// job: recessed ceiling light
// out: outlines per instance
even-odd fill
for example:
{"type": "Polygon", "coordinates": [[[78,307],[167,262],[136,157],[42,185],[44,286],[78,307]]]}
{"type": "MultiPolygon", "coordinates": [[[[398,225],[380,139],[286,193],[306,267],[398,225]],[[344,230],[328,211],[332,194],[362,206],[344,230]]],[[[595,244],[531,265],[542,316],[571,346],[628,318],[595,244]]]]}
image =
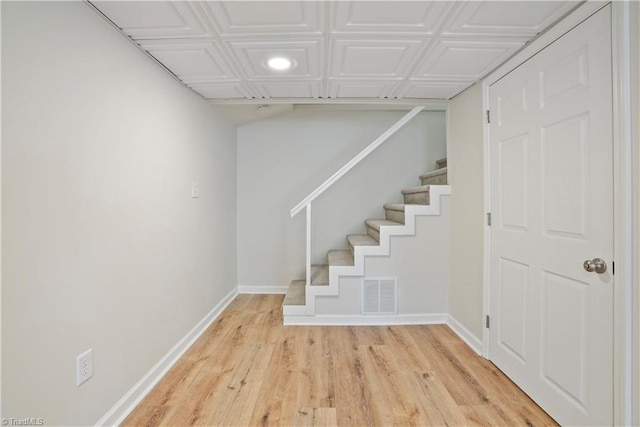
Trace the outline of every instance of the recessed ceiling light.
{"type": "Polygon", "coordinates": [[[292,65],[292,61],[289,59],[282,57],[275,57],[268,60],[267,65],[272,69],[282,71],[280,70],[285,70],[289,69],[292,65]]]}

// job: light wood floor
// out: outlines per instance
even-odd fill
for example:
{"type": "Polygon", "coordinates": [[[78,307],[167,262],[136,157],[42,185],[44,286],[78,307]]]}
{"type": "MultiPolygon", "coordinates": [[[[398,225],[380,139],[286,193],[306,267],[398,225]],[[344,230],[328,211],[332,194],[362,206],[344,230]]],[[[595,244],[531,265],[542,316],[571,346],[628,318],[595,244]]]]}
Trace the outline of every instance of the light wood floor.
{"type": "Polygon", "coordinates": [[[476,425],[526,426],[556,425],[554,421],[547,415],[492,364],[474,353],[446,326],[324,327],[282,326],[281,307],[282,295],[239,295],[123,423],[122,426],[174,426],[191,425],[224,426],[274,425],[291,426],[339,425],[343,426],[476,425]]]}

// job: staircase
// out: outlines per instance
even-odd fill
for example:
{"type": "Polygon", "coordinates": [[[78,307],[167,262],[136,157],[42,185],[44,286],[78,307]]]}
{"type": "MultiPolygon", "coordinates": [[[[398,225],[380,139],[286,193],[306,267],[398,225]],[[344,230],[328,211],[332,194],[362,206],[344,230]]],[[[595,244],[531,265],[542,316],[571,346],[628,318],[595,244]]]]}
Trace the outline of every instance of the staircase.
{"type": "Polygon", "coordinates": [[[391,236],[415,235],[415,215],[440,215],[440,196],[450,194],[447,182],[447,158],[437,160],[437,170],[419,176],[422,185],[402,190],[404,204],[384,204],[385,219],[365,219],[366,234],[346,235],[347,249],[330,250],[327,255],[327,263],[311,265],[310,285],[306,287],[306,280],[293,280],[290,284],[283,303],[283,314],[286,322],[296,316],[315,316],[315,296],[339,295],[339,278],[345,276],[364,276],[364,257],[369,256],[389,255],[389,240],[391,236]]]}

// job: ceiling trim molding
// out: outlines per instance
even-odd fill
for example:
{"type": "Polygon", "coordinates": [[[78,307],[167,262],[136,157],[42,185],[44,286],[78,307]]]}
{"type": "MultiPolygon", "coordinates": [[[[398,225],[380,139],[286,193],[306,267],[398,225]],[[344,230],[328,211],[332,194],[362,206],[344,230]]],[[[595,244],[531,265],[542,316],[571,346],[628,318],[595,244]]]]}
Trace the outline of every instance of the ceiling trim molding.
{"type": "Polygon", "coordinates": [[[408,106],[417,106],[421,105],[425,106],[424,110],[433,111],[445,111],[450,100],[436,99],[388,99],[366,98],[317,98],[313,99],[301,98],[269,98],[267,99],[208,99],[207,102],[212,105],[249,105],[253,104],[262,105],[275,105],[284,104],[307,105],[344,105],[348,104],[352,105],[356,104],[363,105],[385,105],[408,106]]]}

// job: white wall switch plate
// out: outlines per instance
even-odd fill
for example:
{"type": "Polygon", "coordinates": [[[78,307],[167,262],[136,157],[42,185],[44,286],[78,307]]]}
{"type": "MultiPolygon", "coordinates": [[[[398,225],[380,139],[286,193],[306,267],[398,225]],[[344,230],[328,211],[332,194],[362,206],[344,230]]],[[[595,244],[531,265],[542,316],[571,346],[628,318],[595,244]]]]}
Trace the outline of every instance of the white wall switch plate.
{"type": "Polygon", "coordinates": [[[200,194],[200,188],[198,183],[192,183],[191,193],[191,197],[194,198],[199,198],[200,194]]]}

